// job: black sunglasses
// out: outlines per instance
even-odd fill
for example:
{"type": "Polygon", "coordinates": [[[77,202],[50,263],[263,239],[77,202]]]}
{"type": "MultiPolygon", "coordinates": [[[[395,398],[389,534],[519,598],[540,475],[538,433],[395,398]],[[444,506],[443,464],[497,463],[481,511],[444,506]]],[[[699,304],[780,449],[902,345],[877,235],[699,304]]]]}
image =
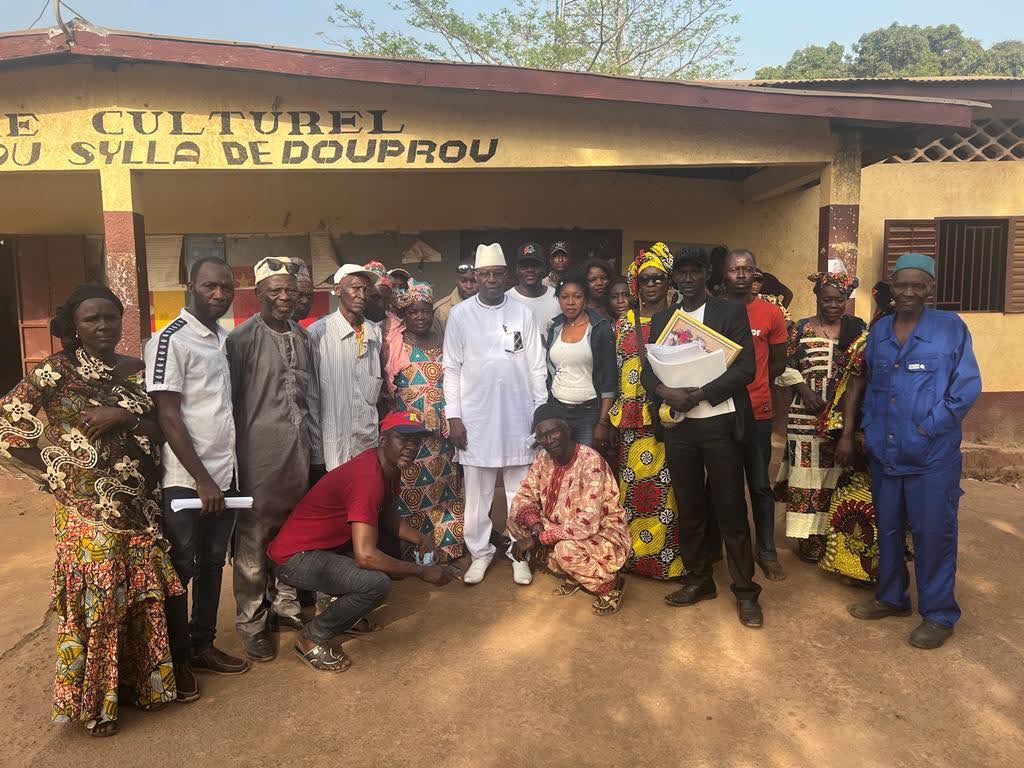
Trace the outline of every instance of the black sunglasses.
{"type": "Polygon", "coordinates": [[[648,276],[638,276],[637,281],[639,285],[659,285],[665,282],[667,278],[662,275],[652,275],[648,276]]]}
{"type": "Polygon", "coordinates": [[[298,274],[301,268],[301,265],[295,262],[286,262],[279,259],[267,257],[262,261],[271,269],[275,271],[283,269],[290,275],[294,275],[298,274]]]}

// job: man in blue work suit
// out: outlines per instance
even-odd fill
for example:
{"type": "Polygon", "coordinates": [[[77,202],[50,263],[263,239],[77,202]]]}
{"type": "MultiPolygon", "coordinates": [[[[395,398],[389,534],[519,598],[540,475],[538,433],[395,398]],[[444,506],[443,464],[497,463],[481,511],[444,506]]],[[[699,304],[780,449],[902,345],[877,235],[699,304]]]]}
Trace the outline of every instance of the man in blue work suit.
{"type": "Polygon", "coordinates": [[[857,388],[864,390],[862,426],[870,462],[873,499],[877,512],[879,575],[875,598],[849,607],[851,615],[868,620],[911,615],[905,555],[905,526],[908,521],[912,535],[919,611],[924,620],[909,636],[910,645],[924,649],[939,648],[950,636],[961,613],[954,596],[957,550],[957,513],[960,496],[962,421],[980,394],[982,384],[969,330],[958,314],[925,307],[935,285],[934,259],[921,254],[905,253],[895,262],[891,283],[897,312],[878,321],[871,331],[865,349],[866,383],[857,388]]]}

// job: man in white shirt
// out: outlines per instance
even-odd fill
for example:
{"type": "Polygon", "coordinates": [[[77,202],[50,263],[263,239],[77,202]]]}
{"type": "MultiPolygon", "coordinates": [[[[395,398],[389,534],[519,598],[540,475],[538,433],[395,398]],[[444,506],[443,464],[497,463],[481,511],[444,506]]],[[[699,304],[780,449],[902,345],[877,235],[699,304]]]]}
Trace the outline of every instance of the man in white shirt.
{"type": "Polygon", "coordinates": [[[518,250],[516,266],[517,284],[506,292],[508,296],[521,303],[529,309],[533,316],[540,333],[545,339],[552,320],[562,312],[554,288],[544,283],[544,270],[546,263],[543,247],[534,241],[523,244],[518,250]]]}
{"type": "MultiPolygon", "coordinates": [[[[457,459],[464,469],[465,491],[464,536],[472,561],[463,579],[466,584],[476,584],[482,580],[497,550],[489,541],[492,527],[489,516],[498,472],[502,474],[506,498],[512,501],[528,471],[535,454],[531,433],[532,411],[547,400],[545,356],[539,328],[527,307],[502,293],[507,267],[500,245],[478,246],[475,267],[479,288],[477,295],[451,308],[444,340],[444,393],[451,440],[458,450],[457,459]]],[[[533,581],[528,562],[513,561],[514,581],[524,585],[533,581]]]]}
{"type": "Polygon", "coordinates": [[[368,295],[376,276],[360,265],[345,264],[335,272],[333,293],[339,298],[339,310],[320,319],[308,329],[313,355],[313,375],[307,395],[309,407],[310,459],[312,470],[311,484],[326,471],[332,470],[365,450],[377,446],[379,437],[377,404],[382,386],[382,336],[379,324],[364,317],[368,295]]]}
{"type": "Polygon", "coordinates": [[[166,442],[162,449],[165,533],[171,544],[170,557],[185,589],[192,581],[192,606],[190,622],[187,594],[165,599],[168,632],[180,700],[185,702],[200,697],[192,669],[223,674],[240,674],[250,669],[247,661],[229,655],[213,646],[221,588],[221,575],[234,522],[234,512],[225,506],[225,493],[234,488],[236,473],[235,436],[229,366],[225,352],[226,332],[217,323],[230,307],[234,294],[234,278],[226,262],[209,256],[192,264],[187,289],[187,304],[178,317],[151,338],[145,348],[147,390],[151,393],[166,442]],[[175,499],[200,498],[201,509],[172,511],[171,504],[175,499]]]}

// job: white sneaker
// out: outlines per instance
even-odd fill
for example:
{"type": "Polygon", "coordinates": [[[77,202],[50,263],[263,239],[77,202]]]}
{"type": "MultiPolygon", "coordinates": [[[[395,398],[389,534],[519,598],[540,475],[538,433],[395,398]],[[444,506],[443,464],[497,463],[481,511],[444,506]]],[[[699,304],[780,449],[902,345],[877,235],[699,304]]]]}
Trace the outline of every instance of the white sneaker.
{"type": "Polygon", "coordinates": [[[532,583],[533,577],[528,561],[517,561],[513,560],[512,562],[514,583],[521,585],[528,585],[532,583]]]}
{"type": "Polygon", "coordinates": [[[483,579],[490,564],[490,560],[480,559],[474,559],[464,575],[462,580],[464,584],[473,585],[480,583],[483,579]]]}

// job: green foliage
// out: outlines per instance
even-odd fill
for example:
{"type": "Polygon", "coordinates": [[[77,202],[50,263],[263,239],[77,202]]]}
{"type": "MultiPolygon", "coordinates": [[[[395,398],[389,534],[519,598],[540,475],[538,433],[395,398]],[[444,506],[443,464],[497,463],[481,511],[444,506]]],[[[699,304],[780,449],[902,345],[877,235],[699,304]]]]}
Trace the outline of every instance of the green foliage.
{"type": "Polygon", "coordinates": [[[339,2],[328,21],[342,32],[340,39],[321,33],[325,40],[350,52],[390,57],[439,59],[562,70],[683,79],[726,77],[734,71],[737,38],[729,33],[739,17],[728,12],[733,0],[516,0],[512,4],[470,18],[453,9],[447,0],[389,0],[390,7],[403,15],[406,31],[383,30],[357,6],[339,2]]]}
{"type": "Polygon", "coordinates": [[[976,38],[967,37],[957,25],[911,26],[894,24],[862,35],[849,53],[838,43],[832,42],[826,47],[813,45],[795,52],[787,64],[760,68],[754,76],[758,79],[800,79],[826,77],[907,77],[973,75],[1024,75],[1024,42],[1012,40],[998,43],[986,50],[976,38]]]}

